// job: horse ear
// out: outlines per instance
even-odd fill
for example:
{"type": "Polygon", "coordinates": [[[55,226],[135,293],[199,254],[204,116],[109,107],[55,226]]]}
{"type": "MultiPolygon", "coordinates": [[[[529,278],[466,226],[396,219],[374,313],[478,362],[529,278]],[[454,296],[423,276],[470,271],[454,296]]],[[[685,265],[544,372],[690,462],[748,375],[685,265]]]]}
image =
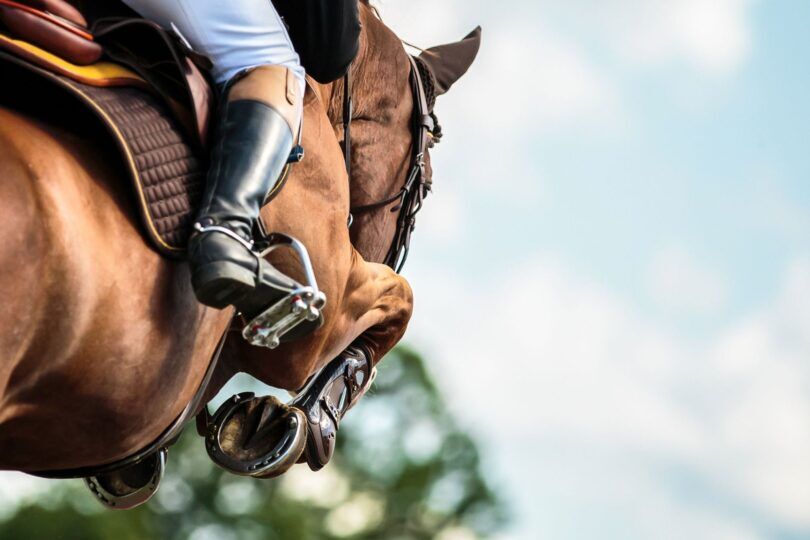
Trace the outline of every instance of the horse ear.
{"type": "Polygon", "coordinates": [[[436,95],[441,95],[447,92],[451,86],[465,74],[475,59],[480,48],[482,28],[479,26],[460,41],[453,43],[436,46],[423,51],[418,57],[425,62],[433,75],[436,83],[436,95]]]}

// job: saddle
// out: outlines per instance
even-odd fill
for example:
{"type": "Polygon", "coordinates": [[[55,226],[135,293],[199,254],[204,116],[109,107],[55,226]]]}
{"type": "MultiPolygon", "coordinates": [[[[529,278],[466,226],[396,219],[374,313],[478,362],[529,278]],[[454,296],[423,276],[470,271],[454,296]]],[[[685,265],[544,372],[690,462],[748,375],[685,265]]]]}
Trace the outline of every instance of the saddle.
{"type": "MultiPolygon", "coordinates": [[[[209,121],[216,104],[214,88],[205,74],[210,65],[207,59],[193,52],[178,38],[151,22],[129,13],[114,2],[90,23],[79,9],[63,0],[0,0],[0,72],[5,81],[23,81],[27,84],[4,85],[3,95],[13,94],[15,102],[35,100],[58,93],[66,94],[103,128],[115,143],[133,185],[143,227],[151,245],[166,257],[182,258],[204,185],[209,121]]],[[[29,103],[29,108],[44,109],[44,103],[29,103]]]]}

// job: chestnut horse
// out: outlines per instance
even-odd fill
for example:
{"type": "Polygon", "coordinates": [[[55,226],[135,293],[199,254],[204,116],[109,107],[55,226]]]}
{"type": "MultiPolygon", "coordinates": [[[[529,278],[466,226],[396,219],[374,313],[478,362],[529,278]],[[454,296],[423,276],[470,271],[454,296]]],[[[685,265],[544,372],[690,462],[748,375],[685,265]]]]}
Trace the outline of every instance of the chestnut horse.
{"type": "MultiPolygon", "coordinates": [[[[31,471],[80,468],[114,462],[150,444],[177,418],[201,386],[211,358],[232,317],[232,311],[208,309],[197,303],[191,290],[187,264],[164,259],[145,243],[127,182],[115,155],[99,155],[95,140],[0,104],[0,213],[4,218],[4,237],[0,251],[0,469],[31,471]]],[[[305,160],[294,167],[283,191],[261,212],[269,230],[290,234],[307,245],[319,286],[327,294],[323,327],[308,336],[270,351],[230,339],[205,394],[210,398],[236,372],[246,372],[269,385],[290,390],[300,389],[309,377],[361,336],[375,363],[401,339],[412,312],[412,293],[407,281],[381,262],[394,234],[396,214],[383,209],[360,217],[350,231],[347,225],[351,204],[365,204],[397,192],[404,182],[411,154],[413,98],[409,84],[409,59],[399,39],[363,4],[361,49],[352,69],[355,81],[352,179],[348,178],[340,145],[343,84],[311,85],[306,97],[303,143],[308,152],[305,160]]],[[[468,68],[438,57],[433,60],[446,88],[468,68]]],[[[298,267],[292,256],[279,253],[273,260],[284,271],[298,267]]]]}

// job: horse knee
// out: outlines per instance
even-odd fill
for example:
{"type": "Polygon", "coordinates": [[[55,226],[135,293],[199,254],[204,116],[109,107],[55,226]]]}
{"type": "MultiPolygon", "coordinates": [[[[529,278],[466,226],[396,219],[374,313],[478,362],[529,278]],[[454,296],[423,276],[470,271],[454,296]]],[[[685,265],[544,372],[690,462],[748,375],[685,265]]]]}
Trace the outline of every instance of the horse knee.
{"type": "Polygon", "coordinates": [[[402,326],[406,326],[412,315],[414,302],[412,289],[409,283],[403,278],[398,279],[392,295],[395,300],[392,307],[392,314],[391,319],[394,321],[401,321],[402,326]]]}

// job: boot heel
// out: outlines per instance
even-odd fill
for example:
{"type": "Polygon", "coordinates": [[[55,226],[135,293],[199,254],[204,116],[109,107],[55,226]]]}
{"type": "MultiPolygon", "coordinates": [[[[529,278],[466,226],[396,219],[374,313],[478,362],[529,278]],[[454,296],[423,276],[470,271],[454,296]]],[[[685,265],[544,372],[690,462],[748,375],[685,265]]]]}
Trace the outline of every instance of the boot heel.
{"type": "Polygon", "coordinates": [[[200,303],[214,308],[221,309],[239,302],[246,296],[255,290],[256,282],[256,276],[248,270],[236,264],[225,261],[220,261],[207,264],[195,270],[192,276],[192,284],[196,297],[200,303]]]}

